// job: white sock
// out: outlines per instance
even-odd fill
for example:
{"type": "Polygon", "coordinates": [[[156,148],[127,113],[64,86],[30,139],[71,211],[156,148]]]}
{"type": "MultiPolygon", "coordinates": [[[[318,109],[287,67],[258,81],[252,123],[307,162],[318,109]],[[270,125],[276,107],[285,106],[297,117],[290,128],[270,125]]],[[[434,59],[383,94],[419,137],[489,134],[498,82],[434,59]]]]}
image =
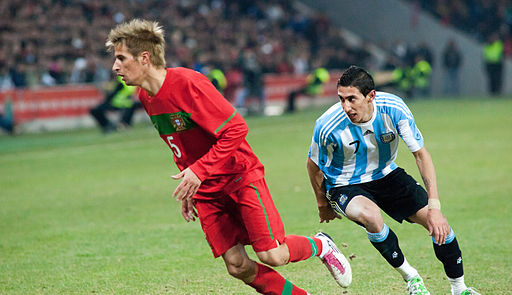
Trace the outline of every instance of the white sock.
{"type": "Polygon", "coordinates": [[[404,257],[404,261],[402,265],[396,268],[395,268],[402,276],[405,281],[407,281],[415,277],[417,277],[420,275],[419,274],[416,269],[412,267],[404,257]]]}
{"type": "Polygon", "coordinates": [[[460,276],[462,277],[451,279],[453,278],[448,278],[449,283],[450,281],[451,286],[451,290],[452,294],[456,295],[460,295],[463,291],[467,289],[467,287],[464,282],[464,276],[460,276]]]}
{"type": "Polygon", "coordinates": [[[326,255],[330,248],[328,244],[326,239],[320,239],[322,243],[322,250],[319,256],[319,258],[323,259],[324,255],[326,255]]]}

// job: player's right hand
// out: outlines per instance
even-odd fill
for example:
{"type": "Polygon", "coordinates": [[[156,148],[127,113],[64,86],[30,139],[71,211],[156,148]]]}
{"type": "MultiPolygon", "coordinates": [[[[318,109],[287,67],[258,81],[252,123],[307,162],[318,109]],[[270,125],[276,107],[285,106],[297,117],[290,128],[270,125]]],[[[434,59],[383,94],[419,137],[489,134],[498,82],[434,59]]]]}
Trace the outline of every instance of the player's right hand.
{"type": "Polygon", "coordinates": [[[320,223],[323,223],[324,221],[327,223],[328,223],[332,220],[337,219],[342,219],[341,215],[340,215],[331,208],[333,207],[327,206],[319,206],[318,209],[320,219],[320,223]]]}
{"type": "Polygon", "coordinates": [[[196,175],[190,168],[186,168],[186,169],[182,171],[176,175],[170,176],[175,180],[183,179],[182,180],[175,190],[173,194],[177,201],[181,201],[187,199],[191,199],[195,195],[201,184],[201,181],[196,175]]]}

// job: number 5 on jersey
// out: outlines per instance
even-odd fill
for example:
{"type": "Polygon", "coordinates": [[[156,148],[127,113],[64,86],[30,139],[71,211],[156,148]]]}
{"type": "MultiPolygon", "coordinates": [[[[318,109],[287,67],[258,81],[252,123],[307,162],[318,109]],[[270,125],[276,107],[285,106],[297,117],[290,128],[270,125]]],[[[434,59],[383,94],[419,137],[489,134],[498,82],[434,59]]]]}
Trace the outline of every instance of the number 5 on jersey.
{"type": "Polygon", "coordinates": [[[167,141],[170,147],[174,154],[177,158],[181,158],[182,154],[177,145],[173,143],[172,144],[173,137],[171,136],[167,136],[167,141]]]}

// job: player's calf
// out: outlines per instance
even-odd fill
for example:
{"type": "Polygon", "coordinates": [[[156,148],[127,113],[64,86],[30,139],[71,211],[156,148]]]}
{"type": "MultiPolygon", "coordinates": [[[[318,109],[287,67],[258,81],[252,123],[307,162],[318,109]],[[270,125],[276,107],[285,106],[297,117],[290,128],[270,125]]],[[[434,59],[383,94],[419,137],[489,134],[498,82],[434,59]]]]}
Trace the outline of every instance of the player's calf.
{"type": "Polygon", "coordinates": [[[284,245],[286,245],[289,256],[289,262],[296,262],[308,259],[315,256],[320,256],[322,249],[322,241],[317,237],[309,237],[294,235],[287,235],[284,240],[284,245]]]}

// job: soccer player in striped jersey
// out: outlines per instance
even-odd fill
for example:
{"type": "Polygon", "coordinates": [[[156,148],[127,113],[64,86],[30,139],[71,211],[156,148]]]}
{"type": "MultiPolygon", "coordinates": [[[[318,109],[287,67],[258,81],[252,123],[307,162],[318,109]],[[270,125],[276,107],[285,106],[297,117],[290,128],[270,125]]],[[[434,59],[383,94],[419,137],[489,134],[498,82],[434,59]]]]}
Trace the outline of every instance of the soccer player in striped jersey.
{"type": "Polygon", "coordinates": [[[422,225],[432,237],[434,250],[437,258],[441,261],[451,286],[451,294],[478,294],[474,289],[465,287],[461,253],[455,234],[442,213],[437,189],[435,169],[430,155],[424,145],[423,137],[416,125],[412,113],[401,98],[392,94],[376,91],[373,79],[366,70],[352,65],[342,75],[338,81],[337,88],[340,101],[328,110],[316,121],[307,164],[308,172],[316,198],[321,222],[341,218],[341,214],[365,228],[369,240],[393,268],[399,272],[407,283],[409,294],[429,294],[417,270],[408,263],[400,249],[397,237],[383,220],[380,209],[400,223],[404,220],[422,225]],[[426,190],[395,163],[400,136],[414,156],[426,190]]]}
{"type": "Polygon", "coordinates": [[[114,51],[115,59],[112,70],[127,84],[140,87],[139,98],[160,136],[172,151],[174,161],[181,172],[171,178],[181,181],[172,195],[182,204],[181,212],[186,221],[193,221],[198,217],[214,257],[222,256],[230,275],[244,282],[261,294],[277,294],[300,295],[308,293],[287,280],[269,266],[277,266],[318,256],[341,286],[349,286],[351,279],[350,265],[327,234],[319,233],[313,237],[285,235],[283,224],[264,180],[264,168],[245,139],[248,129],[244,120],[204,75],[189,69],[165,67],[164,49],[165,45],[163,29],[155,22],[137,19],[117,26],[109,34],[106,45],[110,51],[114,51]],[[262,264],[250,259],[245,251],[244,245],[251,245],[262,264]]]}

